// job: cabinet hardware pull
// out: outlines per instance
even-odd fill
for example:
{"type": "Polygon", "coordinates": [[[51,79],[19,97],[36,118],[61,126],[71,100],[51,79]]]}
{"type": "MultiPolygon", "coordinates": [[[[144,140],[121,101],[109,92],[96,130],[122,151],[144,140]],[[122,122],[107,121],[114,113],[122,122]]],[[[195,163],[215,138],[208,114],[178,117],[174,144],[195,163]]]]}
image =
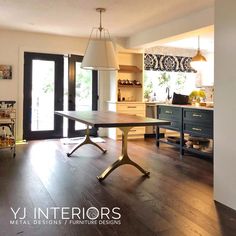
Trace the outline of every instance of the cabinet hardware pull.
{"type": "Polygon", "coordinates": [[[195,114],[194,112],[193,117],[201,117],[203,116],[199,114],[195,114]]]}
{"type": "Polygon", "coordinates": [[[192,128],[192,130],[198,131],[202,131],[202,129],[198,128],[192,128]]]}
{"type": "Polygon", "coordinates": [[[128,108],[136,108],[136,106],[128,106],[128,108]]]}
{"type": "Polygon", "coordinates": [[[138,130],[135,130],[131,129],[130,131],[132,132],[136,132],[138,130]]]}
{"type": "Polygon", "coordinates": [[[170,111],[165,111],[166,114],[172,114],[172,112],[170,111]]]}

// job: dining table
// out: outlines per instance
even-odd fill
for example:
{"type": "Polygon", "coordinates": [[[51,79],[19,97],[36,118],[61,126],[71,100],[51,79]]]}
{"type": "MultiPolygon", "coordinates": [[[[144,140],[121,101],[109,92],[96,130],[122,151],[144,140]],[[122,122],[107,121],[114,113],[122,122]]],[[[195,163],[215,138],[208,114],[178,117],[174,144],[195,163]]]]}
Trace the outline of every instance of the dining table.
{"type": "Polygon", "coordinates": [[[86,144],[91,144],[95,146],[100,149],[104,154],[108,151],[97,144],[98,143],[93,142],[89,135],[90,127],[99,128],[119,128],[122,133],[122,149],[121,154],[115,162],[108,167],[97,177],[99,181],[102,181],[109,175],[117,168],[122,165],[128,164],[133,166],[143,173],[144,176],[149,176],[150,172],[143,169],[138,163],[134,162],[128,154],[128,136],[129,132],[133,127],[142,126],[149,126],[170,125],[170,122],[164,120],[156,119],[134,115],[127,114],[108,111],[55,111],[56,115],[62,116],[75,121],[80,122],[86,125],[86,133],[83,142],[74,147],[71,152],[67,153],[67,156],[70,157],[77,149],[86,144]]]}

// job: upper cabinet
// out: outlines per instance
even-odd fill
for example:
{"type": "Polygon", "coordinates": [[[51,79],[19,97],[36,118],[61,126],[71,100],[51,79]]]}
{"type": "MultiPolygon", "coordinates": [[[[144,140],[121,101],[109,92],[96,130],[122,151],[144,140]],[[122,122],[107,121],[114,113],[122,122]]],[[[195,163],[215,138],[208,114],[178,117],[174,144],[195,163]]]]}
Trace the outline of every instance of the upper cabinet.
{"type": "Polygon", "coordinates": [[[207,53],[209,54],[205,54],[205,56],[207,60],[207,62],[203,64],[197,75],[196,86],[199,87],[210,86],[214,86],[214,53],[207,53]]]}
{"type": "Polygon", "coordinates": [[[130,102],[134,101],[137,102],[141,102],[143,99],[143,54],[141,53],[119,52],[118,55],[118,60],[120,69],[117,71],[111,81],[111,92],[112,90],[111,97],[110,95],[112,101],[117,101],[130,102]]]}

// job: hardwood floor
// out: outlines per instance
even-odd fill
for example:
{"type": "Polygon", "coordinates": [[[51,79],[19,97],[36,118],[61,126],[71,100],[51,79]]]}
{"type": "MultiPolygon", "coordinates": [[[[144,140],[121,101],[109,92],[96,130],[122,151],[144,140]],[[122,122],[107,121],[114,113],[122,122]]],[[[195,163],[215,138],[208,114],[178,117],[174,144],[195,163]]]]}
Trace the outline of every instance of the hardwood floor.
{"type": "MultiPolygon", "coordinates": [[[[98,235],[102,236],[113,235],[130,236],[149,235],[174,236],[211,235],[215,236],[222,235],[227,236],[236,235],[236,212],[220,204],[213,201],[213,161],[186,155],[181,161],[177,150],[162,144],[160,149],[156,148],[155,143],[153,139],[129,141],[129,153],[132,159],[151,172],[150,178],[144,178],[138,170],[131,166],[123,166],[117,169],[101,183],[96,178],[106,167],[115,161],[121,150],[121,143],[106,138],[106,143],[100,144],[109,151],[104,155],[97,149],[90,145],[85,146],[80,149],[69,159],[65,153],[70,150],[72,146],[62,144],[55,140],[33,141],[28,144],[17,146],[17,158],[12,159],[8,150],[0,150],[0,235],[9,236],[13,235],[42,236],[79,235],[83,236],[98,235]],[[84,208],[95,207],[99,209],[106,207],[110,208],[119,207],[121,216],[121,224],[111,224],[103,225],[98,223],[93,225],[83,224],[38,224],[34,224],[33,212],[35,208],[47,209],[54,207],[66,207],[70,208],[75,207],[84,208]],[[10,224],[10,220],[14,219],[11,207],[15,210],[20,207],[19,214],[22,215],[22,208],[26,207],[27,213],[26,218],[31,224],[10,224]]],[[[49,219],[53,220],[51,212],[49,219]]]]}

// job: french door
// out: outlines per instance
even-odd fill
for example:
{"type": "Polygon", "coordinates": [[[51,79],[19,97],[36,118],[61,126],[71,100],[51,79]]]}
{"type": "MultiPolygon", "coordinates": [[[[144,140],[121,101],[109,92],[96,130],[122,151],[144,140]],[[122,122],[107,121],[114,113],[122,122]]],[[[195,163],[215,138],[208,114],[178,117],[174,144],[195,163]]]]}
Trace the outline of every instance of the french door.
{"type": "MultiPolygon", "coordinates": [[[[83,57],[82,56],[72,55],[68,57],[61,55],[38,53],[25,52],[24,57],[24,101],[23,124],[23,138],[28,140],[39,139],[60,138],[64,136],[69,137],[84,136],[86,127],[83,124],[69,120],[67,124],[67,119],[66,119],[54,114],[54,110],[69,110],[84,111],[97,110],[98,92],[98,78],[97,71],[85,70],[80,68],[83,57]]],[[[97,133],[97,130],[91,127],[90,134],[96,137],[97,133]]]]}
{"type": "MultiPolygon", "coordinates": [[[[71,111],[86,111],[97,110],[98,92],[98,76],[97,71],[87,70],[81,69],[81,65],[83,57],[76,55],[70,55],[68,60],[69,64],[68,72],[69,76],[68,75],[69,80],[68,93],[68,109],[71,111]]],[[[68,137],[73,137],[84,136],[86,127],[83,123],[75,122],[73,120],[69,120],[68,129],[68,137]]],[[[97,136],[97,129],[91,127],[90,131],[90,135],[97,136]]]]}
{"type": "Polygon", "coordinates": [[[23,138],[28,140],[37,139],[58,138],[62,137],[63,131],[63,118],[54,114],[54,110],[63,110],[63,82],[64,60],[64,56],[60,55],[25,52],[24,57],[24,101],[23,124],[23,138]]]}

